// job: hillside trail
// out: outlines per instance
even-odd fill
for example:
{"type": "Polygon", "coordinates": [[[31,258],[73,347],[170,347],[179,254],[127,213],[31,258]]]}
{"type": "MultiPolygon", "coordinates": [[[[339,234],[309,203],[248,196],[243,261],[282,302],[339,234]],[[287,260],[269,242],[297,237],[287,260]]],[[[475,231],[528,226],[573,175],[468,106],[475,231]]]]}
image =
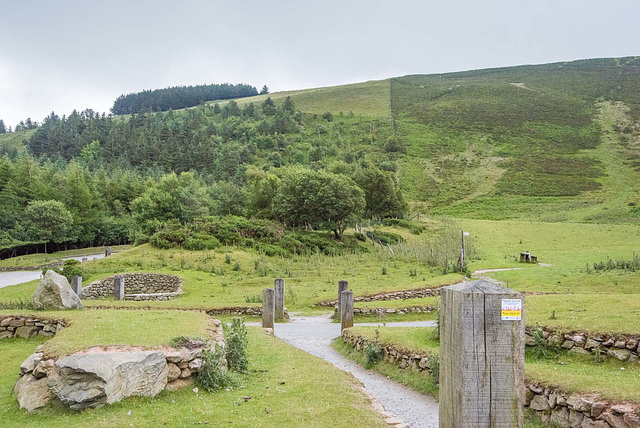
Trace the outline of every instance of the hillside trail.
{"type": "MultiPolygon", "coordinates": [[[[331,347],[331,342],[340,335],[340,324],[332,322],[329,315],[307,317],[291,314],[290,322],[276,324],[274,328],[274,334],[286,342],[315,356],[322,358],[337,367],[354,375],[363,385],[372,398],[382,406],[384,410],[414,428],[438,428],[438,417],[439,407],[436,400],[404,386],[377,373],[366,369],[354,362],[344,357],[331,347]]],[[[385,323],[386,327],[432,327],[436,325],[434,321],[419,321],[417,322],[395,322],[385,323]]],[[[378,326],[380,323],[363,323],[356,326],[378,326]]]]}

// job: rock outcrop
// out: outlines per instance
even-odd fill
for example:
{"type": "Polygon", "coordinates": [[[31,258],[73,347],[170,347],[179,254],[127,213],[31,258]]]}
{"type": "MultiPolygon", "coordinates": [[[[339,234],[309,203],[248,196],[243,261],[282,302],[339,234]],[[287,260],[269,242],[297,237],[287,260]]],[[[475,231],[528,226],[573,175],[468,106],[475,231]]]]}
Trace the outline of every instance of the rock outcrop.
{"type": "Polygon", "coordinates": [[[153,397],[163,390],[167,383],[167,363],[163,353],[156,351],[142,351],[140,352],[116,352],[95,354],[73,355],[58,359],[55,364],[55,374],[50,378],[49,385],[52,392],[66,405],[73,410],[98,407],[120,401],[124,398],[132,396],[140,396],[153,397]]]}
{"type": "Polygon", "coordinates": [[[42,407],[46,406],[53,397],[53,395],[48,387],[48,381],[47,377],[37,378],[32,374],[28,374],[21,377],[15,385],[13,391],[16,395],[21,408],[31,412],[42,407]]]}
{"type": "Polygon", "coordinates": [[[38,284],[32,298],[34,305],[37,309],[81,309],[83,306],[81,300],[72,290],[67,279],[63,276],[51,270],[49,270],[38,284]]]}

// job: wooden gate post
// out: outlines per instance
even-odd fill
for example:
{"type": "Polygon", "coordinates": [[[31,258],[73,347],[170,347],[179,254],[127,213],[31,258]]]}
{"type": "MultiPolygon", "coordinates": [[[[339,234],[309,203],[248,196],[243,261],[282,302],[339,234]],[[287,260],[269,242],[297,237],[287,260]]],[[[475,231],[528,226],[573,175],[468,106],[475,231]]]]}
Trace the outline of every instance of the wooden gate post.
{"type": "Polygon", "coordinates": [[[274,328],[274,324],[275,302],[274,289],[266,288],[268,289],[263,290],[262,299],[262,328],[274,328]]]}
{"type": "Polygon", "coordinates": [[[73,276],[71,282],[71,287],[75,294],[79,297],[81,297],[82,291],[82,276],[73,276]]]}
{"type": "Polygon", "coordinates": [[[338,283],[338,290],[337,313],[338,319],[341,319],[341,306],[342,292],[347,291],[348,289],[348,282],[344,280],[340,280],[338,283]]]}
{"type": "Polygon", "coordinates": [[[279,279],[275,279],[275,285],[274,283],[275,293],[275,320],[281,320],[285,318],[284,313],[285,291],[285,280],[281,278],[277,278],[279,279]]]}
{"type": "Polygon", "coordinates": [[[118,276],[114,278],[114,291],[113,289],[114,300],[124,300],[124,289],[125,281],[124,277],[118,276]]]}
{"type": "Polygon", "coordinates": [[[341,331],[347,328],[353,327],[354,323],[354,296],[352,291],[343,291],[341,295],[341,306],[340,310],[341,316],[341,331]]]}
{"type": "Polygon", "coordinates": [[[473,427],[510,428],[523,426],[523,409],[525,398],[524,369],[525,329],[524,318],[524,295],[485,280],[479,280],[441,288],[439,426],[443,428],[460,427],[473,427]]]}

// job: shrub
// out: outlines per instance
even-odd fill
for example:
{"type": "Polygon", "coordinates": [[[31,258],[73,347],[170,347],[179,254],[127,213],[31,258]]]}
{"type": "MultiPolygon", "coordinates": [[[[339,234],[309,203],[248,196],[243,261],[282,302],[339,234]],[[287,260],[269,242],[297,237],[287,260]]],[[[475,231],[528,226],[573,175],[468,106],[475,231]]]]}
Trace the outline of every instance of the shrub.
{"type": "Polygon", "coordinates": [[[413,234],[420,235],[424,230],[424,226],[418,223],[413,222],[409,220],[393,218],[387,218],[382,220],[382,224],[386,226],[392,226],[404,228],[409,230],[413,234]]]}
{"type": "Polygon", "coordinates": [[[233,379],[229,374],[221,365],[220,362],[223,356],[223,349],[217,344],[214,351],[206,350],[202,352],[202,366],[195,376],[196,382],[199,386],[209,392],[213,392],[217,390],[236,385],[233,379]]]}
{"type": "Polygon", "coordinates": [[[66,277],[70,283],[73,276],[83,276],[83,270],[80,262],[74,259],[65,261],[63,266],[59,268],[49,268],[47,267],[42,270],[42,274],[45,275],[47,271],[51,270],[62,275],[66,277]]]}
{"type": "Polygon", "coordinates": [[[3,302],[0,302],[0,310],[36,310],[36,309],[32,301],[28,300],[24,300],[20,299],[3,302]]]}
{"type": "Polygon", "coordinates": [[[426,356],[429,362],[430,370],[430,374],[435,384],[439,384],[439,355],[434,353],[430,353],[426,356]]]}
{"type": "Polygon", "coordinates": [[[375,230],[373,231],[367,231],[366,236],[376,242],[387,245],[400,243],[404,241],[403,237],[397,234],[390,232],[386,232],[375,230]]]}
{"type": "Polygon", "coordinates": [[[366,362],[365,364],[366,368],[370,368],[382,360],[383,356],[383,351],[379,343],[379,330],[375,329],[376,338],[372,341],[366,341],[363,350],[366,358],[366,362]]]}
{"type": "Polygon", "coordinates": [[[248,361],[246,351],[248,345],[247,330],[244,322],[244,318],[235,317],[232,322],[232,324],[226,337],[227,348],[226,353],[228,368],[237,372],[246,373],[248,366],[248,361]]]}

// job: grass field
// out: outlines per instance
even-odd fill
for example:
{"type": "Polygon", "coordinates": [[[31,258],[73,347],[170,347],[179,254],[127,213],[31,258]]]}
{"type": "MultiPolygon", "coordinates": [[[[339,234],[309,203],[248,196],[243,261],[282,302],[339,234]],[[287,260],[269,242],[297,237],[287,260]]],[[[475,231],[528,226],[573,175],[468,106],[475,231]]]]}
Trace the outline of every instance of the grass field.
{"type": "Polygon", "coordinates": [[[381,427],[385,426],[380,416],[371,409],[368,398],[357,388],[359,384],[352,376],[323,361],[266,334],[257,328],[249,328],[249,345],[250,374],[238,375],[239,387],[214,393],[200,392],[196,394],[189,387],[175,392],[164,392],[153,398],[130,398],[103,408],[79,412],[74,412],[51,406],[33,415],[18,409],[18,403],[10,393],[17,376],[18,367],[42,339],[13,339],[0,341],[0,353],[3,357],[3,363],[0,367],[0,419],[5,427],[34,427],[38,426],[59,427],[187,426],[194,425],[253,427],[305,426],[312,427],[339,426],[362,426],[381,427]]]}
{"type": "Polygon", "coordinates": [[[154,311],[146,310],[132,311],[110,310],[51,311],[12,311],[0,311],[0,315],[24,315],[35,314],[33,316],[67,320],[70,325],[45,343],[44,350],[45,354],[52,357],[66,355],[93,346],[126,345],[134,345],[146,348],[169,345],[172,339],[180,336],[210,338],[207,332],[209,316],[202,312],[192,311],[154,311]]]}

